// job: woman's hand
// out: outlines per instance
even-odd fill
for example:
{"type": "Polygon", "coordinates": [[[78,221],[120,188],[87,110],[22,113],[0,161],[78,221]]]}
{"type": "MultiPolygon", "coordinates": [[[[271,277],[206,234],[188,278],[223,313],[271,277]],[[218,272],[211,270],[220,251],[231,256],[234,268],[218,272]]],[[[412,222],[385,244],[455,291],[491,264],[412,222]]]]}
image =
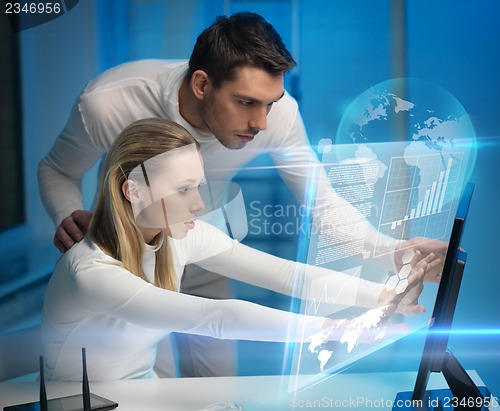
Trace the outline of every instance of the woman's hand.
{"type": "Polygon", "coordinates": [[[435,257],[434,253],[429,253],[423,259],[420,251],[416,251],[410,263],[411,269],[407,277],[401,283],[394,287],[386,287],[379,297],[379,306],[351,319],[326,319],[321,331],[307,338],[310,352],[318,352],[318,348],[328,341],[339,341],[347,344],[347,351],[350,352],[359,343],[371,344],[383,339],[387,339],[408,333],[410,328],[407,324],[387,322],[387,319],[395,312],[401,313],[408,316],[425,312],[425,308],[417,302],[423,288],[423,281],[428,270],[433,270],[441,264],[441,259],[435,257]]]}
{"type": "Polygon", "coordinates": [[[423,283],[427,273],[432,272],[441,265],[441,259],[436,257],[434,253],[429,253],[423,259],[421,251],[415,251],[414,255],[410,263],[411,270],[406,278],[400,278],[399,283],[393,287],[387,287],[381,294],[379,298],[379,302],[381,306],[387,306],[386,316],[396,312],[409,316],[424,313],[426,308],[418,303],[418,299],[423,289],[423,283]]]}

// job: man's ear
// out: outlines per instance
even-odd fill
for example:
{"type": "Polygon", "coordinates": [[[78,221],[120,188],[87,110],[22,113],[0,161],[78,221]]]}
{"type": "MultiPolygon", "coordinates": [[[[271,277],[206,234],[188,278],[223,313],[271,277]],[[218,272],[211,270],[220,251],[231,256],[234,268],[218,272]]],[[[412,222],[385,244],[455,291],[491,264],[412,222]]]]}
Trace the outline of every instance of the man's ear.
{"type": "Polygon", "coordinates": [[[126,180],[122,185],[122,191],[126,199],[131,203],[138,203],[141,201],[139,189],[136,183],[132,180],[126,180]]]}
{"type": "Polygon", "coordinates": [[[192,74],[190,83],[192,91],[196,98],[202,101],[207,91],[207,86],[209,86],[210,82],[209,76],[205,71],[201,70],[197,70],[192,74]]]}

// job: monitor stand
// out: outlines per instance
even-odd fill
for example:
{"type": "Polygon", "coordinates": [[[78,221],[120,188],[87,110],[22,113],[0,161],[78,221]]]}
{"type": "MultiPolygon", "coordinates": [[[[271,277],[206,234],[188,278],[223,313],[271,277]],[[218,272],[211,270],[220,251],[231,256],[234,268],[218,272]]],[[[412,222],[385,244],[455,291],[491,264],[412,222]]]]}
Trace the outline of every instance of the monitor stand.
{"type": "Polygon", "coordinates": [[[449,389],[433,389],[424,391],[421,396],[415,396],[415,391],[402,392],[398,393],[394,402],[393,411],[398,410],[426,411],[451,410],[457,411],[462,410],[488,411],[491,394],[487,387],[484,386],[478,387],[451,351],[448,350],[445,355],[443,370],[441,371],[448,385],[449,389]]]}

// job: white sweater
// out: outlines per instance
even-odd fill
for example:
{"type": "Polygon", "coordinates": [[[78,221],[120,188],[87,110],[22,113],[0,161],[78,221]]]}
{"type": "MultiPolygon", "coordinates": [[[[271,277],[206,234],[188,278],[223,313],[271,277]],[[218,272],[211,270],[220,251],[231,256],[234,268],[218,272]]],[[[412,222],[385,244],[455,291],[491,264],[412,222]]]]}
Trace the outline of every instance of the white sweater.
{"type": "MultiPolygon", "coordinates": [[[[321,330],[325,318],[300,315],[270,308],[239,300],[214,300],[182,294],[153,286],[156,248],[147,245],[142,265],[150,282],[143,280],[123,268],[121,262],[107,255],[89,239],[85,239],[62,256],[51,279],[46,293],[42,324],[45,352],[47,378],[53,380],[81,380],[81,347],[86,347],[89,377],[93,381],[154,377],[153,368],[158,341],[170,332],[179,332],[205,335],[223,339],[238,339],[272,341],[297,341],[302,340],[321,330]]],[[[185,265],[196,262],[204,267],[229,277],[298,297],[307,289],[307,297],[313,299],[322,298],[332,302],[369,307],[375,306],[383,286],[362,280],[353,281],[352,277],[336,272],[284,260],[247,247],[231,239],[211,225],[198,221],[195,228],[183,240],[168,240],[173,252],[174,266],[178,285],[185,265]]]]}

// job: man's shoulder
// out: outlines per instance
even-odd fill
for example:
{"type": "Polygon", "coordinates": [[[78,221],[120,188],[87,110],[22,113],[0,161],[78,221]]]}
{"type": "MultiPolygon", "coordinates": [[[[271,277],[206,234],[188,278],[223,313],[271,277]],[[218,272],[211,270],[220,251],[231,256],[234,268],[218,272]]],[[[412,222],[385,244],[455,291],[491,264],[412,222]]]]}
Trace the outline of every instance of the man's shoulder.
{"type": "Polygon", "coordinates": [[[276,104],[276,106],[281,108],[284,110],[290,110],[290,111],[295,113],[298,109],[298,104],[295,98],[286,90],[283,96],[276,104]]]}
{"type": "Polygon", "coordinates": [[[84,94],[88,94],[95,91],[112,90],[115,88],[120,88],[125,85],[144,84],[160,84],[165,77],[175,77],[182,76],[187,68],[187,62],[178,60],[163,60],[149,59],[147,60],[140,60],[128,62],[122,64],[111,68],[98,75],[95,79],[89,82],[85,89],[84,94]]]}
{"type": "Polygon", "coordinates": [[[97,146],[107,148],[120,132],[129,124],[138,119],[157,116],[168,117],[169,109],[169,93],[174,93],[177,84],[181,82],[187,68],[187,63],[180,62],[174,63],[164,60],[140,60],[115,67],[105,72],[89,83],[78,100],[78,108],[87,131],[97,146]]]}
{"type": "Polygon", "coordinates": [[[287,120],[294,121],[299,114],[299,110],[297,102],[286,90],[285,93],[281,99],[273,105],[268,117],[268,119],[271,124],[274,122],[282,122],[287,120]]]}

